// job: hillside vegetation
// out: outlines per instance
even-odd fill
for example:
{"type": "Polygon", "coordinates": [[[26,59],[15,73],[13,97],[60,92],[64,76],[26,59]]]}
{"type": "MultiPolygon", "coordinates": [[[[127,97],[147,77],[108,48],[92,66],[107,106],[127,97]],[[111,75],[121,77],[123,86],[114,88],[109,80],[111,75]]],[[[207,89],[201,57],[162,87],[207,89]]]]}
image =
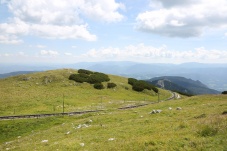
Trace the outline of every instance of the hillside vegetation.
{"type": "MultiPolygon", "coordinates": [[[[102,83],[106,89],[99,90],[95,89],[92,84],[86,83],[78,83],[68,79],[71,74],[77,74],[77,70],[63,69],[17,76],[0,80],[0,116],[7,115],[30,114],[62,112],[62,102],[65,101],[65,112],[74,111],[104,109],[102,111],[80,115],[26,119],[0,120],[0,150],[8,150],[29,151],[31,150],[44,151],[60,150],[58,151],[72,150],[113,151],[126,150],[124,151],[153,150],[166,150],[170,151],[181,150],[210,150],[214,151],[227,150],[227,95],[207,95],[188,97],[181,96],[181,99],[167,101],[157,102],[157,96],[154,91],[146,89],[141,92],[134,91],[126,78],[117,76],[109,75],[110,81],[102,83]],[[153,102],[157,103],[141,107],[125,110],[119,109],[119,107],[153,102]],[[116,84],[117,86],[107,90],[107,82],[116,84]],[[159,110],[161,113],[151,114],[152,110],[159,110]]],[[[162,100],[171,96],[169,92],[164,90],[158,89],[162,100]]]]}
{"type": "MultiPolygon", "coordinates": [[[[69,80],[69,76],[73,74],[78,74],[77,70],[65,69],[60,70],[52,70],[48,71],[22,75],[11,77],[5,79],[1,79],[0,82],[1,87],[0,88],[0,116],[9,115],[31,114],[48,113],[58,113],[63,111],[63,100],[64,102],[65,112],[87,110],[105,109],[112,108],[114,103],[115,107],[119,107],[124,106],[130,104],[140,104],[144,102],[155,102],[158,98],[157,94],[153,91],[144,90],[143,92],[136,92],[132,90],[132,86],[128,84],[128,79],[120,76],[108,75],[110,81],[106,82],[102,82],[105,88],[106,89],[100,90],[94,89],[92,84],[86,83],[87,82],[82,83],[76,82],[72,80],[69,80]],[[112,83],[116,84],[116,87],[107,90],[108,83],[112,83]]],[[[168,92],[160,89],[160,99],[165,99],[172,95],[168,92]]]]}
{"type": "Polygon", "coordinates": [[[0,150],[18,150],[24,151],[35,150],[39,151],[66,150],[82,150],[105,151],[109,150],[113,151],[126,150],[134,151],[139,150],[166,150],[170,151],[181,150],[206,150],[219,151],[227,149],[227,102],[226,104],[227,96],[223,95],[206,95],[202,96],[196,96],[179,100],[175,100],[153,104],[139,108],[124,110],[111,110],[95,113],[81,115],[35,119],[27,119],[0,121],[0,150]],[[163,112],[156,114],[149,114],[154,109],[159,109],[163,112]],[[177,107],[181,107],[183,110],[176,110],[177,107]],[[168,110],[170,106],[173,110],[168,110]]]}

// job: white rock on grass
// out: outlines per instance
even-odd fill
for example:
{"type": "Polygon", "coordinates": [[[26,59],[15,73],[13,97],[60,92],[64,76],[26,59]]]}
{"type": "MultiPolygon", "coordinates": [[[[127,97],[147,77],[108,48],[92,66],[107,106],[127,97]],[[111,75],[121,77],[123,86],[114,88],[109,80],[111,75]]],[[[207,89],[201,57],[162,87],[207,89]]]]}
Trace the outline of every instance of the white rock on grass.
{"type": "Polygon", "coordinates": [[[49,142],[47,141],[49,140],[43,140],[40,142],[45,143],[49,142]]]}
{"type": "Polygon", "coordinates": [[[114,138],[109,138],[108,141],[112,141],[116,139],[114,138]]]}
{"type": "Polygon", "coordinates": [[[84,143],[80,143],[80,146],[84,147],[86,145],[84,143]]]}
{"type": "Polygon", "coordinates": [[[163,111],[161,110],[156,110],[156,113],[161,113],[163,111]]]}
{"type": "Polygon", "coordinates": [[[172,110],[172,108],[170,107],[167,109],[172,110]]]}
{"type": "Polygon", "coordinates": [[[161,113],[163,111],[161,110],[153,110],[149,113],[152,114],[161,113]]]}
{"type": "Polygon", "coordinates": [[[68,134],[66,135],[70,134],[70,132],[69,130],[66,134],[68,134]]]}

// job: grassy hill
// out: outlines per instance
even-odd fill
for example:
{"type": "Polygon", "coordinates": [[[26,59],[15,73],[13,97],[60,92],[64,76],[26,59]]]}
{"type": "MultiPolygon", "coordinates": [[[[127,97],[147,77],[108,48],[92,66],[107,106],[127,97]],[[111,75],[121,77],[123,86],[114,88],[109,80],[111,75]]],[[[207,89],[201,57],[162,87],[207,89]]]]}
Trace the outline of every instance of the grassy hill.
{"type": "MultiPolygon", "coordinates": [[[[60,70],[52,70],[48,71],[22,75],[11,77],[4,79],[0,79],[0,97],[0,116],[7,115],[33,114],[62,112],[63,101],[64,99],[65,112],[87,110],[94,110],[102,108],[108,109],[108,107],[118,107],[126,105],[131,103],[132,104],[147,102],[155,102],[158,98],[156,94],[152,91],[145,91],[141,93],[133,91],[131,87],[127,82],[127,78],[121,77],[119,76],[109,75],[110,81],[116,83],[117,87],[113,89],[108,89],[98,90],[94,89],[92,85],[87,83],[77,83],[68,79],[70,75],[77,72],[76,70],[66,69],[60,70]]],[[[162,100],[170,96],[169,92],[160,89],[160,96],[162,100]]],[[[104,83],[105,87],[108,83],[104,83]]]]}
{"type": "MultiPolygon", "coordinates": [[[[66,111],[70,111],[101,108],[106,110],[101,112],[70,116],[64,116],[33,119],[24,119],[6,120],[0,121],[0,150],[17,150],[25,151],[36,150],[40,151],[47,150],[80,150],[105,151],[109,150],[113,151],[126,150],[188,150],[227,150],[227,115],[222,113],[227,111],[227,95],[209,95],[186,97],[176,100],[166,101],[137,108],[125,110],[120,110],[116,108],[138,103],[157,101],[157,96],[151,92],[147,91],[141,93],[133,91],[128,83],[126,78],[110,75],[109,76],[112,81],[117,84],[117,88],[113,89],[96,90],[90,85],[85,83],[81,84],[75,83],[67,79],[70,74],[78,71],[65,69],[18,76],[0,80],[1,90],[1,115],[6,115],[13,114],[14,110],[17,114],[61,112],[62,98],[63,92],[65,96],[66,111]],[[154,109],[163,111],[157,114],[149,114],[154,109]],[[46,84],[46,76],[51,82],[46,84]],[[177,107],[181,107],[181,110],[176,110],[177,107]]],[[[160,95],[163,99],[169,97],[169,92],[163,90],[160,95]]]]}

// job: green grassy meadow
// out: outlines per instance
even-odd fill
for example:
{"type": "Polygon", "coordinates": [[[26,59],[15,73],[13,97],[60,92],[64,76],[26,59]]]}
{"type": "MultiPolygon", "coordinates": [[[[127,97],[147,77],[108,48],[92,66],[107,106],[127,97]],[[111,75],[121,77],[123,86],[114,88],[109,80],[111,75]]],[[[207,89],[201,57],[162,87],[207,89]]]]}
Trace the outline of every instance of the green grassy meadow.
{"type": "MultiPolygon", "coordinates": [[[[87,84],[79,84],[67,80],[67,78],[73,70],[64,69],[33,74],[28,75],[34,78],[28,81],[20,81],[20,76],[0,80],[0,84],[6,86],[1,88],[1,111],[0,115],[13,115],[15,108],[17,114],[46,113],[61,112],[62,95],[65,94],[66,111],[72,111],[101,108],[105,111],[80,115],[51,117],[35,119],[24,119],[4,120],[0,121],[0,150],[11,150],[28,151],[32,150],[43,151],[62,150],[115,151],[123,150],[130,151],[147,151],[166,150],[171,151],[182,150],[202,150],[223,151],[227,150],[227,115],[222,113],[227,110],[227,95],[205,95],[189,97],[185,97],[176,100],[166,101],[137,108],[124,110],[116,109],[119,107],[147,102],[152,102],[157,101],[157,96],[151,92],[147,91],[140,93],[131,90],[126,78],[110,75],[111,81],[117,84],[117,88],[113,89],[97,90],[93,89],[91,85],[87,84]],[[46,84],[38,85],[35,83],[42,83],[43,76],[50,76],[53,74],[57,76],[56,81],[46,84]],[[149,114],[154,109],[163,111],[157,114],[149,114]],[[180,106],[183,110],[175,110],[180,106]],[[169,107],[173,108],[170,111],[169,107]]],[[[161,99],[167,98],[172,95],[167,91],[161,90],[161,99]]]]}
{"type": "MultiPolygon", "coordinates": [[[[73,81],[68,80],[69,75],[73,73],[77,73],[77,70],[65,69],[60,70],[54,70],[43,72],[25,75],[21,75],[0,80],[0,97],[0,116],[13,115],[33,114],[50,113],[58,113],[63,111],[63,99],[64,101],[64,107],[65,112],[79,111],[86,110],[94,110],[102,108],[108,109],[114,107],[112,106],[119,107],[130,104],[140,104],[144,102],[155,102],[158,100],[158,96],[152,91],[145,91],[142,93],[136,92],[132,90],[131,85],[127,84],[127,78],[111,75],[109,75],[110,79],[110,82],[114,81],[117,85],[117,87],[113,89],[109,89],[99,90],[93,88],[93,85],[86,83],[77,83],[73,81]],[[52,81],[46,83],[47,80],[52,81]]],[[[170,97],[171,95],[169,92],[160,90],[160,99],[164,99],[170,97]]],[[[105,86],[108,83],[104,83],[105,86]]]]}

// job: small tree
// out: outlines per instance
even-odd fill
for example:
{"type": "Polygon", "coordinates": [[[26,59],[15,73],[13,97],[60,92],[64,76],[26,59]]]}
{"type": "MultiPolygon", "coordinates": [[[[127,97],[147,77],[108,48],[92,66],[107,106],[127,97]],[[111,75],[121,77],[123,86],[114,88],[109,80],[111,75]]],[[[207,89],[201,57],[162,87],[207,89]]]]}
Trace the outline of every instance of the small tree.
{"type": "Polygon", "coordinates": [[[100,89],[98,90],[104,89],[104,85],[101,83],[95,83],[94,86],[95,89],[100,89]]]}
{"type": "Polygon", "coordinates": [[[115,83],[107,83],[107,88],[113,88],[117,86],[115,83]]]}

